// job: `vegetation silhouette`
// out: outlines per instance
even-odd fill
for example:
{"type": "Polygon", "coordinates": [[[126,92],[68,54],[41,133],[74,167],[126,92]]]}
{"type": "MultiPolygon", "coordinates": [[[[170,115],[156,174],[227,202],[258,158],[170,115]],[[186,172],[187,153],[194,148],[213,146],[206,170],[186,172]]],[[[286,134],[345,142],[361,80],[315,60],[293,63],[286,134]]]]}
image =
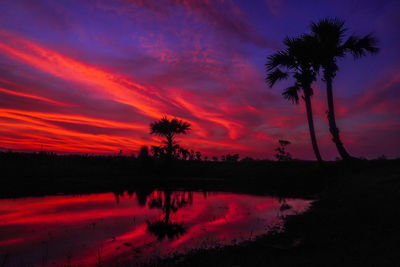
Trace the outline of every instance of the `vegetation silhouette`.
{"type": "Polygon", "coordinates": [[[293,38],[286,37],[284,40],[285,49],[277,52],[267,58],[266,68],[267,72],[266,82],[272,87],[274,86],[276,82],[288,79],[291,75],[295,81],[294,85],[286,88],[282,94],[284,98],[296,104],[299,104],[299,97],[298,93],[301,89],[303,93],[302,97],[305,102],[309,129],[312,146],[316,159],[320,164],[322,160],[319,150],[315,133],[312,111],[311,98],[313,91],[311,87],[312,83],[316,80],[316,76],[319,70],[319,65],[317,64],[315,51],[317,43],[314,37],[309,35],[302,35],[304,36],[293,38]]]}
{"type": "Polygon", "coordinates": [[[216,157],[212,160],[196,159],[196,153],[191,151],[192,159],[175,159],[171,175],[165,176],[166,171],[165,160],[157,159],[143,151],[138,157],[125,155],[71,155],[61,155],[47,152],[43,153],[0,152],[0,164],[2,171],[0,182],[0,198],[9,197],[44,195],[62,193],[66,194],[70,193],[75,194],[129,190],[133,192],[145,191],[141,203],[145,204],[147,194],[158,188],[167,187],[178,188],[186,190],[213,190],[230,192],[267,193],[287,196],[294,195],[312,195],[319,191],[325,181],[320,177],[325,175],[325,170],[321,169],[312,161],[293,160],[284,162],[246,157],[239,160],[239,154],[228,154],[222,157],[223,162],[216,157]],[[252,183],[243,182],[244,177],[252,177],[252,183]],[[149,161],[142,161],[143,157],[149,161]]]}
{"type": "Polygon", "coordinates": [[[136,196],[139,206],[144,207],[146,205],[148,196],[150,196],[153,191],[153,189],[148,187],[143,188],[143,187],[139,189],[141,190],[136,190],[136,196]]]}
{"type": "Polygon", "coordinates": [[[349,36],[345,41],[345,35],[347,30],[344,26],[345,21],[335,18],[327,18],[311,24],[311,28],[313,39],[317,41],[317,46],[314,52],[317,56],[314,65],[320,65],[323,71],[323,80],[326,84],[327,99],[328,107],[327,115],[329,124],[329,130],[332,136],[332,140],[335,144],[339,153],[343,160],[348,160],[353,158],[346,150],[340,138],[339,130],[336,124],[334,109],[333,94],[333,81],[339,68],[337,64],[338,59],[345,57],[349,52],[356,59],[367,55],[367,53],[374,54],[380,50],[377,46],[378,41],[372,34],[368,34],[361,37],[354,35],[349,36]]]}
{"type": "Polygon", "coordinates": [[[170,239],[180,236],[186,233],[186,228],[182,224],[171,221],[171,212],[174,213],[179,209],[187,205],[192,204],[193,199],[192,192],[174,192],[172,195],[172,191],[167,189],[162,192],[162,194],[158,191],[153,194],[148,202],[149,208],[154,208],[161,209],[164,213],[163,219],[152,221],[147,221],[147,231],[155,235],[160,241],[167,237],[170,239]]]}
{"type": "Polygon", "coordinates": [[[155,158],[163,158],[165,154],[167,162],[170,162],[174,158],[178,158],[181,152],[186,158],[188,154],[188,151],[180,149],[180,146],[176,142],[175,137],[179,134],[187,134],[191,129],[190,124],[181,120],[174,118],[170,120],[165,116],[159,120],[151,123],[150,126],[150,134],[158,135],[167,139],[164,141],[165,145],[157,147],[158,146],[153,146],[151,150],[155,158]]]}
{"type": "Polygon", "coordinates": [[[139,159],[137,160],[145,161],[149,159],[150,157],[149,150],[147,146],[142,146],[140,150],[137,158],[139,159]]]}
{"type": "Polygon", "coordinates": [[[142,146],[137,157],[137,158],[139,165],[138,171],[142,173],[143,174],[145,174],[148,169],[152,167],[153,163],[153,160],[149,152],[148,146],[142,146]]]}
{"type": "MultiPolygon", "coordinates": [[[[286,149],[290,142],[281,139],[275,156],[278,161],[258,160],[246,157],[239,161],[239,154],[229,154],[221,156],[221,162],[215,155],[210,162],[200,152],[180,147],[175,139],[178,134],[186,134],[191,130],[190,124],[181,120],[164,117],[150,124],[150,133],[165,138],[164,145],[151,147],[151,155],[147,146],[142,147],[138,156],[123,156],[122,151],[114,156],[59,155],[42,150],[38,153],[26,153],[0,152],[2,176],[0,180],[0,197],[39,195],[66,193],[82,193],[103,191],[114,192],[117,204],[127,187],[130,196],[135,192],[139,205],[162,210],[163,214],[160,220],[147,221],[147,230],[161,240],[167,238],[172,239],[186,233],[185,225],[171,221],[171,215],[181,208],[191,204],[193,200],[190,192],[173,192],[172,187],[187,190],[233,191],[290,196],[320,196],[311,212],[300,217],[289,218],[284,236],[289,236],[290,245],[305,235],[304,244],[297,251],[295,246],[289,247],[295,257],[288,257],[287,251],[261,243],[248,245],[245,256],[255,252],[256,257],[241,257],[250,261],[285,261],[286,265],[299,264],[298,259],[304,260],[299,265],[308,265],[310,259],[317,254],[323,262],[329,254],[335,263],[342,264],[342,255],[354,264],[354,258],[362,255],[367,263],[369,254],[375,256],[374,261],[386,260],[378,253],[387,253],[391,258],[387,262],[398,262],[397,250],[398,238],[399,226],[398,213],[391,203],[399,203],[399,160],[388,160],[383,156],[374,161],[355,161],[353,165],[345,162],[325,162],[325,168],[318,168],[315,162],[294,160],[286,149]],[[165,170],[161,167],[164,160],[176,162],[178,172],[168,179],[158,179],[165,170]],[[154,190],[167,185],[169,189],[154,194],[154,190]],[[264,257],[267,248],[271,257],[264,257]],[[137,170],[143,170],[138,176],[137,170]]],[[[333,98],[333,81],[339,68],[336,61],[351,53],[355,59],[378,52],[377,39],[370,34],[360,37],[353,35],[345,39],[344,21],[337,19],[324,19],[311,24],[311,33],[294,38],[284,38],[285,48],[268,57],[266,65],[267,73],[266,81],[271,88],[279,81],[292,77],[295,83],[283,91],[283,97],[296,104],[300,102],[299,92],[306,106],[308,124],[313,151],[318,162],[322,162],[315,133],[311,101],[313,93],[312,85],[321,69],[327,92],[329,129],[338,151],[344,161],[353,159],[342,143],[335,118],[333,98]]],[[[232,255],[241,255],[236,253],[237,247],[227,248],[223,258],[220,250],[214,250],[217,261],[235,259],[232,255]]],[[[291,209],[284,196],[281,203],[280,211],[291,209]]]]}
{"type": "Polygon", "coordinates": [[[239,154],[235,154],[231,155],[232,154],[225,154],[227,155],[222,155],[221,157],[221,161],[224,162],[229,162],[234,163],[238,162],[239,158],[239,154]]]}
{"type": "Polygon", "coordinates": [[[292,160],[292,157],[290,153],[286,151],[286,148],[290,143],[291,145],[290,141],[284,140],[279,140],[280,147],[279,147],[274,150],[278,153],[275,154],[275,158],[279,161],[288,161],[292,160]]]}

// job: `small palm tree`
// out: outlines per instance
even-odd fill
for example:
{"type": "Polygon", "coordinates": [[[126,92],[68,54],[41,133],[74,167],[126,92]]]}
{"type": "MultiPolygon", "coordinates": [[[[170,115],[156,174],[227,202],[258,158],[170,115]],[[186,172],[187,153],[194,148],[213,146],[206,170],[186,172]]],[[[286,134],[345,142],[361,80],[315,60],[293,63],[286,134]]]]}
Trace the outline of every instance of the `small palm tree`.
{"type": "Polygon", "coordinates": [[[328,113],[329,129],[333,140],[341,157],[345,160],[351,159],[352,158],[344,147],[339,134],[339,130],[336,124],[334,110],[332,83],[335,76],[338,70],[337,60],[344,57],[349,53],[356,59],[364,56],[368,53],[373,54],[377,53],[379,50],[377,46],[377,39],[370,34],[360,37],[352,35],[344,41],[345,35],[347,29],[344,26],[344,21],[335,18],[333,19],[324,19],[312,24],[311,26],[312,34],[317,40],[319,45],[315,52],[318,55],[317,60],[323,70],[323,78],[326,84],[328,107],[328,113]]]}
{"type": "Polygon", "coordinates": [[[179,120],[175,118],[171,120],[164,116],[158,121],[156,121],[150,124],[150,134],[154,134],[166,138],[165,142],[166,146],[167,157],[171,160],[173,153],[177,147],[175,140],[175,136],[178,134],[187,134],[191,129],[189,123],[179,120]]]}
{"type": "Polygon", "coordinates": [[[311,97],[313,95],[313,91],[310,85],[316,80],[316,76],[319,66],[315,64],[314,54],[316,42],[312,36],[308,35],[304,35],[297,38],[286,38],[284,41],[285,49],[274,54],[268,57],[266,65],[267,71],[267,75],[266,80],[270,87],[274,86],[276,82],[287,79],[291,76],[293,77],[295,81],[294,85],[285,89],[282,95],[286,99],[296,104],[299,104],[299,97],[298,93],[301,89],[303,93],[303,98],[305,102],[310,135],[313,150],[318,162],[322,162],[322,160],[317,143],[315,132],[312,112],[311,97]]]}
{"type": "Polygon", "coordinates": [[[174,213],[179,209],[188,205],[191,205],[193,200],[193,196],[191,192],[185,193],[187,192],[173,193],[169,190],[163,191],[164,199],[159,192],[150,199],[148,204],[149,208],[162,209],[164,215],[162,219],[154,221],[147,221],[147,230],[157,236],[159,240],[163,240],[166,236],[170,239],[182,235],[186,233],[186,228],[181,223],[171,222],[171,212],[174,213]]]}

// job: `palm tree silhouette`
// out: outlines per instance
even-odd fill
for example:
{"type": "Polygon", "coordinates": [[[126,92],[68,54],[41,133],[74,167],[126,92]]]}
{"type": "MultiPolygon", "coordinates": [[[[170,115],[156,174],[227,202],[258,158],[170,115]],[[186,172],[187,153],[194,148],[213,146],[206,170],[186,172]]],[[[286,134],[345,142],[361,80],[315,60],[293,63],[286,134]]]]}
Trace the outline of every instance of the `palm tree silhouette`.
{"type": "Polygon", "coordinates": [[[178,134],[187,134],[191,129],[189,123],[179,120],[175,118],[170,120],[165,116],[158,121],[156,121],[150,124],[150,134],[155,134],[162,137],[166,137],[166,141],[164,141],[166,145],[167,158],[171,160],[173,152],[178,148],[175,141],[175,136],[178,134]]]}
{"type": "Polygon", "coordinates": [[[374,54],[378,52],[377,39],[372,34],[368,34],[362,37],[352,35],[344,42],[345,34],[347,30],[344,26],[344,21],[336,18],[329,19],[329,18],[311,24],[312,35],[315,37],[318,43],[318,49],[314,51],[318,55],[317,60],[323,70],[323,79],[326,84],[328,107],[328,113],[329,129],[332,136],[332,140],[336,145],[338,151],[343,160],[353,159],[352,158],[344,147],[339,134],[339,130],[336,124],[334,110],[332,83],[335,76],[338,70],[337,60],[344,57],[349,53],[356,59],[364,56],[368,53],[374,54]]]}
{"type": "Polygon", "coordinates": [[[313,36],[308,35],[304,35],[296,38],[285,38],[284,43],[285,49],[277,52],[267,58],[266,69],[267,67],[267,75],[266,80],[270,87],[274,86],[276,82],[287,79],[291,75],[295,81],[294,85],[286,88],[282,94],[284,98],[296,104],[300,103],[298,93],[301,89],[303,92],[303,98],[305,102],[309,129],[311,141],[314,153],[319,163],[323,162],[322,160],[317,143],[315,132],[312,112],[311,97],[313,95],[313,91],[311,87],[312,82],[316,81],[316,76],[319,70],[319,64],[313,64],[317,61],[314,59],[316,42],[313,36]]]}
{"type": "Polygon", "coordinates": [[[155,235],[159,240],[163,240],[166,237],[172,239],[186,233],[186,229],[181,223],[171,222],[170,218],[171,212],[175,213],[179,209],[188,205],[191,205],[193,200],[193,196],[191,192],[177,192],[173,193],[169,190],[164,190],[163,193],[164,199],[162,196],[161,192],[156,192],[152,197],[148,203],[149,208],[154,208],[163,210],[164,215],[162,219],[150,222],[151,221],[147,221],[147,230],[151,233],[155,235]]]}

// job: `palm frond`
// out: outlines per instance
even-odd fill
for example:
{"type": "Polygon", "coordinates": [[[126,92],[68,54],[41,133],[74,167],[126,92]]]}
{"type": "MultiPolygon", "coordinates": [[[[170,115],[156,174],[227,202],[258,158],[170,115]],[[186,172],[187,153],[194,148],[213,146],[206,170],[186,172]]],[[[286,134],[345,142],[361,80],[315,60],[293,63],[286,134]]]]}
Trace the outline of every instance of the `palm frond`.
{"type": "Polygon", "coordinates": [[[344,26],[345,22],[342,20],[338,18],[327,18],[319,20],[316,24],[314,21],[311,25],[311,29],[313,33],[321,37],[330,38],[335,38],[339,44],[341,42],[347,30],[344,26]]]}
{"type": "Polygon", "coordinates": [[[273,71],[268,73],[266,79],[266,81],[270,87],[273,87],[275,84],[277,82],[288,78],[288,73],[286,72],[284,72],[277,68],[273,71]]]}
{"type": "Polygon", "coordinates": [[[318,40],[319,46],[317,51],[319,55],[320,60],[325,65],[332,62],[334,58],[340,58],[345,56],[345,52],[342,48],[343,39],[347,30],[344,26],[344,21],[336,18],[329,18],[320,20],[316,23],[312,23],[311,27],[312,33],[318,40]]]}
{"type": "Polygon", "coordinates": [[[367,52],[374,54],[378,52],[379,48],[377,47],[378,43],[378,39],[371,34],[368,34],[363,37],[359,37],[354,35],[350,36],[343,45],[343,49],[346,51],[350,52],[353,56],[355,58],[359,58],[365,56],[367,52]]]}
{"type": "Polygon", "coordinates": [[[318,39],[315,35],[307,34],[303,34],[300,39],[301,42],[303,47],[303,51],[302,52],[304,56],[304,59],[307,63],[312,69],[315,73],[318,73],[322,63],[319,50],[320,46],[318,39]]]}
{"type": "Polygon", "coordinates": [[[265,64],[266,66],[267,71],[270,71],[278,67],[282,67],[290,69],[291,67],[292,69],[295,64],[294,59],[287,51],[279,51],[274,54],[267,57],[267,63],[265,64]]]}
{"type": "Polygon", "coordinates": [[[282,94],[285,99],[292,102],[292,103],[297,104],[299,103],[299,99],[298,92],[300,89],[300,87],[296,85],[286,88],[282,94]]]}
{"type": "Polygon", "coordinates": [[[285,46],[290,48],[291,47],[296,44],[296,43],[298,40],[298,38],[288,37],[288,36],[284,38],[283,42],[285,45],[285,46]]]}
{"type": "Polygon", "coordinates": [[[176,134],[185,134],[192,129],[190,128],[190,124],[181,120],[179,120],[175,118],[171,120],[170,120],[165,116],[158,121],[156,121],[150,124],[150,134],[155,134],[161,136],[166,136],[170,135],[172,136],[176,134]]]}

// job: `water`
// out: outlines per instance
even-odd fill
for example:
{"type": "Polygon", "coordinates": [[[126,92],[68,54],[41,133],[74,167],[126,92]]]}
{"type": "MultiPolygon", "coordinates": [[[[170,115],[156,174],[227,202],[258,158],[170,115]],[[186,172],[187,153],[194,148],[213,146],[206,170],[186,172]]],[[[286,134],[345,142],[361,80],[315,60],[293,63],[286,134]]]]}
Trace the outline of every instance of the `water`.
{"type": "Polygon", "coordinates": [[[3,266],[50,265],[94,265],[100,262],[104,264],[121,262],[140,263],[177,253],[184,253],[193,249],[213,247],[237,243],[254,238],[265,233],[272,228],[278,228],[282,225],[283,217],[290,214],[301,213],[309,207],[310,201],[299,199],[279,199],[267,196],[257,196],[231,193],[168,191],[162,191],[121,193],[123,194],[108,193],[81,195],[66,195],[0,200],[0,262],[3,266]]]}

